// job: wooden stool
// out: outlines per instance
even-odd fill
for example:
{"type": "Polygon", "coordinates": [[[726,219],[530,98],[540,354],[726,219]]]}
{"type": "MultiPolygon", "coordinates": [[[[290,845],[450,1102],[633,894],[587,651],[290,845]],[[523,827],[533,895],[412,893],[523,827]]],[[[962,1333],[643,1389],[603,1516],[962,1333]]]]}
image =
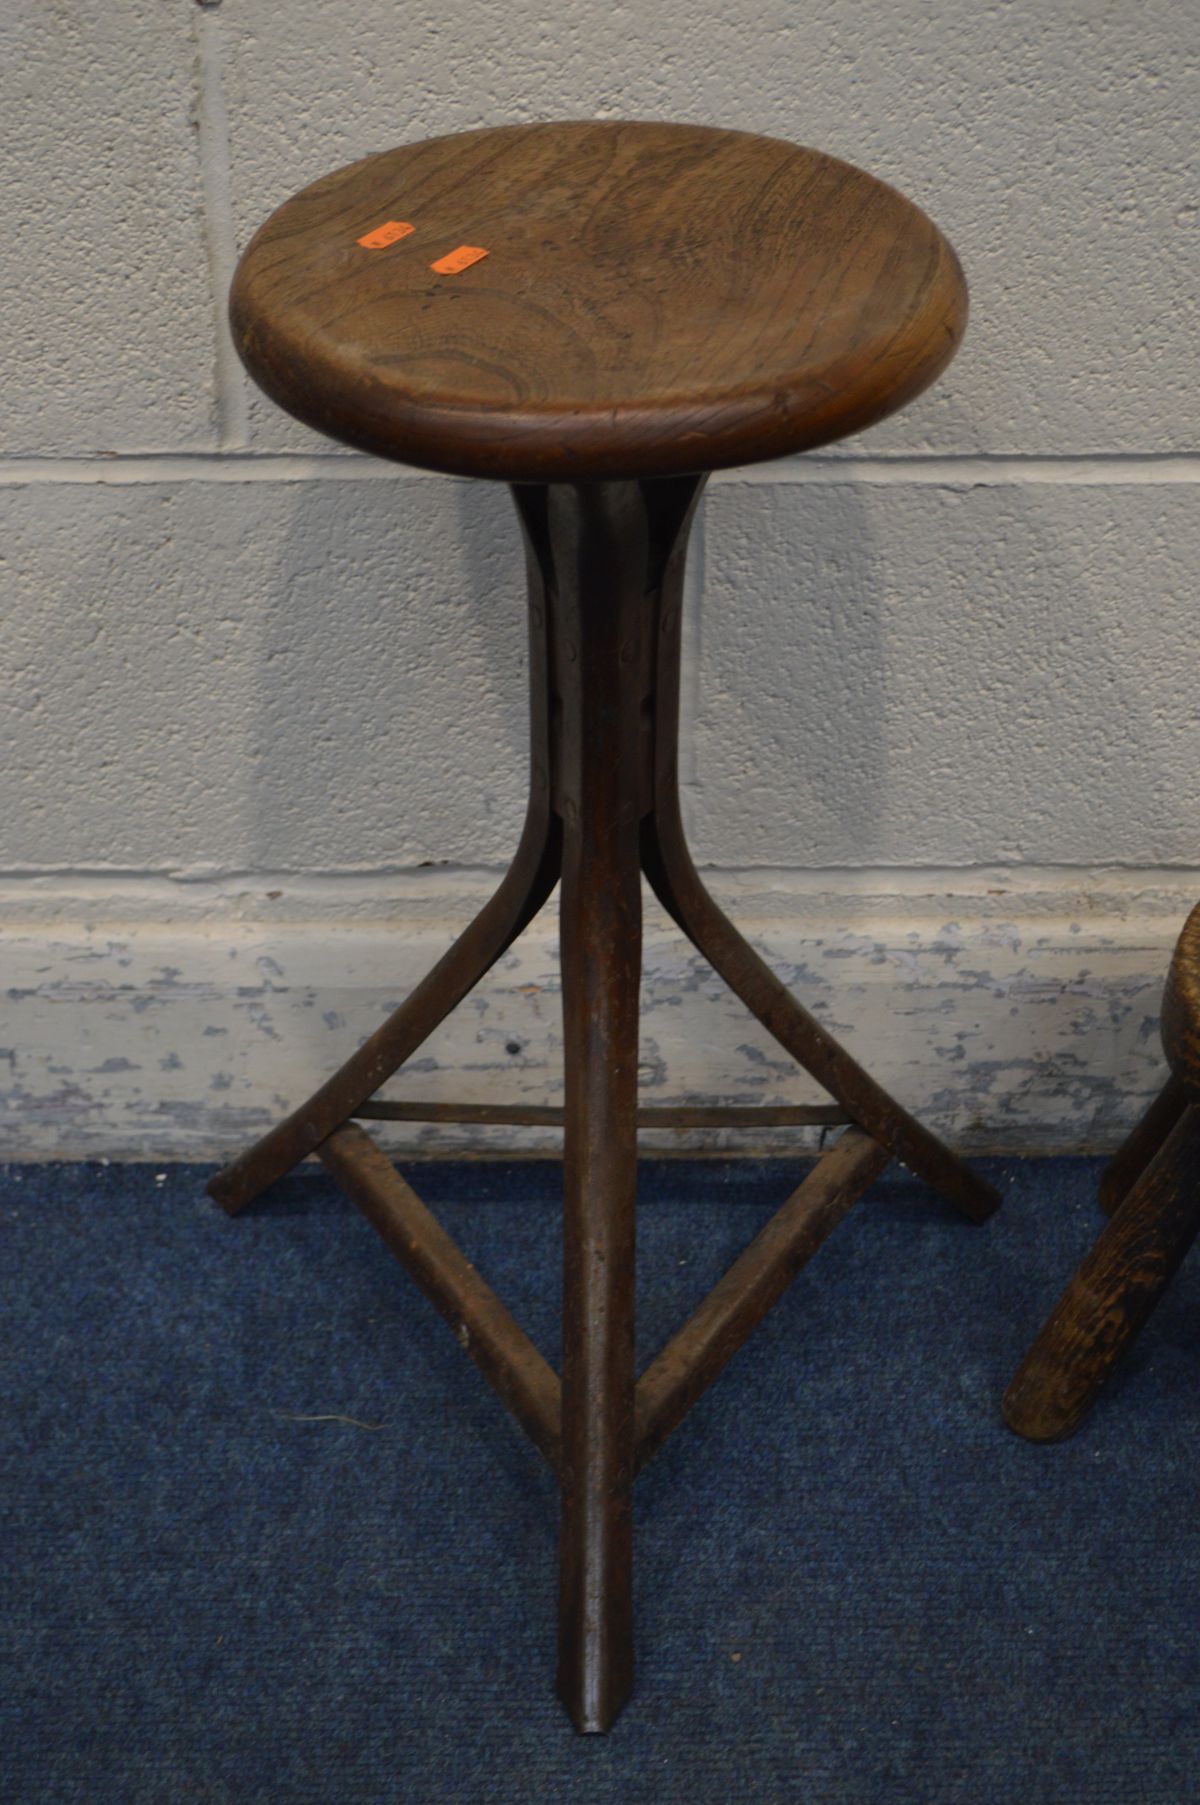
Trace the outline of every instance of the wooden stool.
{"type": "Polygon", "coordinates": [[[1200,908],[1198,904],[1186,921],[1176,946],[1163,998],[1162,1035],[1171,1074],[1163,1090],[1111,1160],[1101,1180],[1100,1201],[1110,1220],[1068,1285],[1013,1378],[1003,1401],[1009,1426],[1028,1439],[1047,1441],[1067,1437],[1080,1425],[1100,1389],[1158,1301],[1200,1229],[1200,908]]]}
{"type": "Polygon", "coordinates": [[[890,1157],[904,1163],[975,1221],[991,1213],[997,1195],[893,1101],[795,1000],[726,918],[701,883],[683,836],[677,778],[681,590],[689,526],[708,472],[821,445],[873,422],[922,389],[948,362],[963,331],[967,295],[955,255],[929,219],[892,189],[840,161],[776,139],[691,125],[577,121],[475,131],[405,146],[342,168],[288,200],[261,228],[240,262],[230,304],[236,341],[252,376],[285,410],[340,440],[406,464],[509,483],[524,536],[529,595],[532,749],[529,809],[514,863],[490,902],[407,1000],[312,1097],[214,1180],[211,1193],[234,1212],[315,1151],[433,1302],[561,1479],[559,1693],[579,1730],[605,1730],[632,1684],[631,1491],[636,1474],[890,1157]],[[638,1126],[847,1123],[846,1131],[639,1380],[634,1367],[634,1201],[638,1126]],[[357,1122],[366,1119],[561,1123],[565,1134],[562,1376],[561,1381],[357,1122]],[[771,1110],[638,1108],[637,1081],[642,872],[669,914],[754,1015],[832,1097],[830,1105],[771,1110]],[[535,1110],[480,1103],[423,1108],[375,1096],[530,922],[560,880],[565,1108],[535,1110]]]}

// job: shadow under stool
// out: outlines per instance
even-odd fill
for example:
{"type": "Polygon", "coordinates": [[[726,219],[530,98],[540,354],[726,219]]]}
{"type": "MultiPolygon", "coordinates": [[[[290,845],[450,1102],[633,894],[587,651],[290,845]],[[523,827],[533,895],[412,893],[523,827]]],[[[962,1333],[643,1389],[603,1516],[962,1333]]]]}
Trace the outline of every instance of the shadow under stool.
{"type": "Polygon", "coordinates": [[[1161,1092],[1112,1159],[1101,1180],[1100,1202],[1110,1219],[1071,1280],[1024,1359],[1004,1396],[1004,1414],[1012,1429],[1031,1440],[1050,1441],[1067,1437],[1078,1428],[1101,1388],[1159,1300],[1200,1230],[1200,908],[1198,904],[1186,921],[1175,948],[1162,1004],[1162,1037],[1171,1075],[1161,1092]]]}
{"type": "Polygon", "coordinates": [[[428,1296],[560,1478],[559,1694],[579,1730],[607,1729],[633,1683],[632,1492],[634,1477],[885,1164],[898,1160],[976,1222],[996,1207],[996,1193],[887,1094],[793,997],[727,918],[702,884],[683,835],[677,770],[682,582],[689,528],[709,471],[799,452],[865,427],[919,392],[951,359],[966,321],[966,289],[954,252],[927,217],[894,190],[840,161],[777,139],[692,125],[578,121],[475,130],[404,146],[342,168],[290,198],[254,236],[235,275],[230,312],[239,353],[259,385],[287,411],[334,438],[403,464],[509,484],[522,531],[528,586],[531,753],[528,811],[514,862],[493,897],[416,990],[305,1103],[217,1176],[210,1190],[232,1212],[315,1152],[428,1296]],[[642,1375],[634,1367],[634,1200],[638,1127],[842,1125],[844,1132],[642,1375]],[[564,1252],[561,1380],[360,1124],[421,1120],[560,1124],[564,1134],[564,1252]],[[637,1092],[642,875],[681,930],[830,1101],[772,1109],[640,1107],[637,1092]],[[480,1102],[422,1107],[377,1094],[532,920],[559,885],[565,1107],[532,1109],[480,1102]]]}

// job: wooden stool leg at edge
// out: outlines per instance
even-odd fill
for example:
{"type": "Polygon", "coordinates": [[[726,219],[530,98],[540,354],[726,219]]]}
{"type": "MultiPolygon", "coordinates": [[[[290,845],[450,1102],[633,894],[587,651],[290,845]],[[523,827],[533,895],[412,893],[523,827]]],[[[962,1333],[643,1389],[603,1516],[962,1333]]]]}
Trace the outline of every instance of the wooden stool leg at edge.
{"type": "Polygon", "coordinates": [[[1099,1202],[1105,1213],[1111,1216],[1129,1193],[1178,1121],[1187,1103],[1187,1096],[1183,1084],[1172,1074],[1160,1092],[1117,1150],[1102,1175],[1099,1187],[1099,1202]]]}
{"type": "Polygon", "coordinates": [[[1200,1107],[1187,1105],[1084,1259],[1024,1359],[1005,1395],[1003,1409],[1010,1427],[1029,1440],[1050,1441],[1067,1437],[1079,1426],[1100,1389],[1162,1295],[1200,1229],[1200,1107]]]}

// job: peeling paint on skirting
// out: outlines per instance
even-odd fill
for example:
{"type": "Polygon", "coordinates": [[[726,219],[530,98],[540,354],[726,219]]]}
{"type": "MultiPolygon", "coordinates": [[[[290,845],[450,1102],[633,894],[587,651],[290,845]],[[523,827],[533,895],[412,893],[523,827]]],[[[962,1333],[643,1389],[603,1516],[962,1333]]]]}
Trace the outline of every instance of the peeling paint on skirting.
{"type": "MultiPolygon", "coordinates": [[[[4,1005],[0,1042],[0,1155],[7,1158],[214,1159],[236,1150],[304,1098],[399,1001],[437,958],[480,900],[470,883],[434,920],[427,909],[387,921],[322,912],[274,921],[213,909],[203,920],[155,921],[131,907],[126,918],[73,923],[60,907],[49,922],[7,920],[0,928],[4,1005]]],[[[1064,887],[1056,910],[1043,893],[966,889],[959,895],[839,893],[773,877],[767,900],[746,883],[740,924],[788,984],[904,1104],[956,1144],[979,1151],[1105,1150],[1113,1145],[1164,1077],[1156,1020],[1170,948],[1195,891],[1136,883],[1092,897],[1064,887]]],[[[747,1014],[667,922],[647,909],[640,1073],[646,1101],[786,1102],[816,1100],[821,1094],[747,1014]]],[[[553,906],[387,1089],[410,1100],[561,1101],[560,993],[553,906]]],[[[392,1125],[383,1140],[408,1154],[555,1149],[558,1136],[532,1130],[392,1125]]],[[[646,1147],[789,1152],[804,1140],[793,1130],[647,1136],[646,1147]]]]}

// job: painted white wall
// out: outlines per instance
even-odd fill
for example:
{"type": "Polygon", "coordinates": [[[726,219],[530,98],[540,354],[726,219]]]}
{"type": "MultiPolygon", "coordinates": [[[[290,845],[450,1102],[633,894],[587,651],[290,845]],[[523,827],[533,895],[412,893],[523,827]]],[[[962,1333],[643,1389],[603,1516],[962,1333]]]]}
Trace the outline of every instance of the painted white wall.
{"type": "MultiPolygon", "coordinates": [[[[238,249],[267,211],[327,168],[396,142],[487,123],[595,115],[686,119],[762,130],[835,152],[891,180],[931,212],[959,248],[973,294],[969,335],[952,369],[905,413],[827,453],[714,479],[695,536],[686,651],[685,798],[698,856],[759,944],[903,1099],[964,1145],[1014,1148],[1110,1146],[1162,1074],[1154,1022],[1170,944],[1200,887],[1200,746],[1193,622],[1199,552],[1200,13],[1191,0],[1023,0],[979,9],[957,0],[721,0],[634,5],[430,4],[136,0],[13,0],[0,25],[0,95],[8,153],[0,194],[8,403],[0,420],[0,991],[0,1151],[12,1155],[215,1156],[298,1100],[393,1004],[485,894],[515,842],[523,802],[525,711],[519,539],[504,490],[391,470],[320,440],[249,391],[224,330],[224,297],[238,249]]],[[[813,1094],[651,914],[643,1069],[657,1097],[786,1098],[813,1094]]],[[[417,1063],[407,1094],[553,1097],[557,1083],[556,963],[549,919],[417,1063]]],[[[393,1145],[493,1145],[493,1137],[400,1131],[393,1145]]]]}

